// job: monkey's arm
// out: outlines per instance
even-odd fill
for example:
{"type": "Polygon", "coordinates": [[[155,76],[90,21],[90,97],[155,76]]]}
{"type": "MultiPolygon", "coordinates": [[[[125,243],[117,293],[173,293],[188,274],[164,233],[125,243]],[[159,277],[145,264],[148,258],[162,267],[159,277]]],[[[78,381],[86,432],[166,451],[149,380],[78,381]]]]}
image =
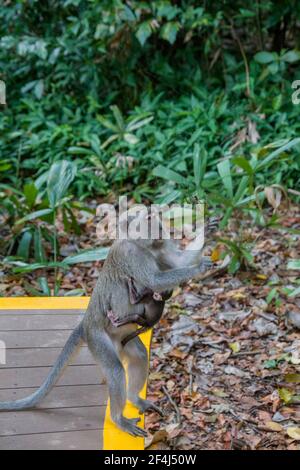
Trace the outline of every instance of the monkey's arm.
{"type": "Polygon", "coordinates": [[[136,287],[136,285],[133,278],[128,278],[128,286],[130,303],[134,305],[134,304],[143,303],[147,303],[147,304],[152,301],[153,298],[156,301],[165,301],[171,297],[173,291],[169,290],[165,291],[160,294],[154,292],[150,289],[145,287],[139,293],[136,287]]]}
{"type": "Polygon", "coordinates": [[[172,269],[165,271],[158,271],[150,273],[145,279],[141,279],[142,283],[149,286],[149,288],[156,292],[162,292],[173,289],[182,283],[187,281],[200,275],[208,269],[212,264],[210,260],[204,257],[203,257],[198,265],[172,269]]]}
{"type": "Polygon", "coordinates": [[[148,322],[144,315],[143,315],[136,313],[131,313],[129,314],[124,316],[124,315],[120,316],[112,311],[110,310],[107,312],[107,316],[110,320],[113,325],[113,326],[118,327],[128,324],[133,323],[135,323],[141,326],[145,326],[149,327],[148,322]]]}
{"type": "Polygon", "coordinates": [[[152,300],[151,299],[154,293],[151,289],[147,288],[143,288],[139,293],[137,289],[133,278],[131,277],[129,278],[128,279],[128,287],[130,303],[134,305],[135,304],[142,303],[143,300],[146,301],[152,300]]]}
{"type": "Polygon", "coordinates": [[[165,291],[170,291],[180,284],[189,280],[204,272],[211,264],[210,260],[204,257],[201,260],[197,265],[165,270],[161,270],[156,259],[149,250],[145,250],[134,243],[130,242],[124,240],[122,246],[123,251],[122,255],[126,261],[126,265],[124,262],[124,271],[127,277],[139,280],[139,284],[148,288],[155,292],[161,293],[165,291]]]}

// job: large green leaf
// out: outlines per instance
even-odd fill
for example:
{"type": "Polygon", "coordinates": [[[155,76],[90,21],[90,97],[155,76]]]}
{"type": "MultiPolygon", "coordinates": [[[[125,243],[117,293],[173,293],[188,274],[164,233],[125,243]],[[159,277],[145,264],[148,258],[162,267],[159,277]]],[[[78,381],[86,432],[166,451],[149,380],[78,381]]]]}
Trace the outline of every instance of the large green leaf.
{"type": "Polygon", "coordinates": [[[25,222],[37,219],[38,218],[42,218],[42,217],[47,215],[53,213],[53,209],[47,208],[49,209],[43,209],[36,211],[33,212],[20,219],[16,222],[17,225],[22,224],[25,222]]]}
{"type": "Polygon", "coordinates": [[[161,37],[170,43],[170,44],[174,44],[174,43],[176,40],[177,34],[179,30],[180,26],[178,22],[167,22],[163,27],[161,30],[161,37]]]}
{"type": "Polygon", "coordinates": [[[199,191],[199,189],[204,177],[207,165],[207,153],[205,149],[203,148],[200,149],[199,143],[194,145],[193,158],[193,166],[195,182],[196,187],[199,191]]]}
{"type": "Polygon", "coordinates": [[[231,199],[233,198],[233,188],[231,171],[229,159],[225,159],[218,163],[217,168],[224,186],[227,192],[228,197],[231,199]]]}
{"type": "Polygon", "coordinates": [[[272,152],[260,162],[257,164],[255,169],[256,171],[260,171],[265,167],[273,162],[276,158],[279,155],[297,145],[300,144],[300,138],[299,137],[293,139],[287,143],[280,147],[276,149],[276,150],[272,152]]]}
{"type": "Polygon", "coordinates": [[[29,256],[30,245],[32,240],[32,233],[29,231],[25,231],[27,232],[24,232],[19,243],[18,249],[17,252],[17,256],[24,259],[26,261],[28,260],[29,256]]]}
{"type": "Polygon", "coordinates": [[[152,173],[156,176],[160,177],[169,181],[172,181],[177,183],[180,185],[188,186],[188,180],[182,176],[178,173],[168,168],[161,165],[157,165],[159,166],[155,167],[152,173]]]}
{"type": "Polygon", "coordinates": [[[8,257],[3,260],[4,264],[15,266],[13,269],[13,272],[18,273],[22,273],[31,272],[40,269],[49,269],[60,268],[65,269],[68,267],[66,264],[58,262],[54,262],[32,263],[28,263],[18,260],[13,257],[8,257]]]}
{"type": "Polygon", "coordinates": [[[34,236],[34,256],[36,261],[39,262],[45,262],[46,258],[44,249],[42,241],[42,236],[40,227],[36,227],[35,229],[34,236]]]}
{"type": "Polygon", "coordinates": [[[142,46],[146,43],[147,39],[151,36],[152,32],[151,25],[149,21],[144,21],[146,22],[141,23],[136,32],[136,36],[138,40],[142,46]]]}
{"type": "Polygon", "coordinates": [[[258,52],[254,57],[255,61],[261,64],[268,64],[272,62],[276,59],[276,55],[273,54],[275,53],[271,53],[266,51],[260,51],[262,52],[258,52]]]}
{"type": "Polygon", "coordinates": [[[36,187],[34,183],[27,183],[26,185],[25,183],[23,190],[27,205],[31,208],[33,205],[36,199],[38,193],[38,189],[36,187]]]}
{"type": "Polygon", "coordinates": [[[53,163],[49,171],[47,182],[47,192],[50,205],[53,209],[58,206],[61,201],[65,195],[70,185],[74,179],[77,171],[76,165],[72,162],[65,160],[53,163]]]}
{"type": "Polygon", "coordinates": [[[103,260],[106,258],[109,250],[109,248],[103,247],[99,248],[82,251],[74,255],[69,256],[64,259],[63,263],[70,265],[73,264],[103,260]]]}
{"type": "Polygon", "coordinates": [[[296,62],[300,60],[300,52],[292,50],[287,52],[282,56],[282,60],[286,61],[284,62],[292,63],[296,62]]]}

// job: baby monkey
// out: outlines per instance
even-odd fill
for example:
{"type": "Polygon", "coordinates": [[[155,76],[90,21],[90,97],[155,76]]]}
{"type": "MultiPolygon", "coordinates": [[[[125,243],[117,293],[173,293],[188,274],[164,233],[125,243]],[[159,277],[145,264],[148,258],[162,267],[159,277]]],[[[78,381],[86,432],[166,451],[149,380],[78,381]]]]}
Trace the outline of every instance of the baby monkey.
{"type": "Polygon", "coordinates": [[[108,317],[116,328],[126,324],[135,323],[141,327],[131,333],[124,338],[120,343],[124,346],[131,340],[140,334],[145,332],[159,321],[162,315],[166,301],[171,297],[173,290],[168,290],[161,293],[155,292],[146,287],[142,287],[140,291],[138,289],[137,284],[133,278],[127,278],[130,303],[138,306],[136,311],[125,316],[116,314],[111,309],[108,313],[108,317]]]}

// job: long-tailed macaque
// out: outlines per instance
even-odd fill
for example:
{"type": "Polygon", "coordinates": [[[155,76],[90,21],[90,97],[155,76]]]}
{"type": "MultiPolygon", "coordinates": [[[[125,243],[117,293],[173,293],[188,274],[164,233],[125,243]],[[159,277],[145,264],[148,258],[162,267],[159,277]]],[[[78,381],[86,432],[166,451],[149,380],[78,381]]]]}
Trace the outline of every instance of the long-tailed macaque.
{"type": "Polygon", "coordinates": [[[116,240],[111,247],[100,273],[85,314],[79,325],[74,329],[49,374],[38,390],[23,399],[0,403],[0,410],[21,410],[34,407],[46,396],[56,383],[63,369],[80,346],[85,342],[95,358],[100,364],[107,381],[110,400],[111,418],[119,428],[135,436],[145,436],[146,432],[137,425],[139,418],[133,419],[126,418],[123,414],[126,398],[130,401],[143,413],[149,409],[160,411],[156,405],[139,397],[147,377],[148,367],[147,350],[138,336],[133,337],[123,345],[123,340],[137,331],[137,309],[150,325],[157,321],[162,313],[166,296],[178,285],[200,275],[205,271],[210,264],[202,254],[203,245],[199,248],[197,237],[183,250],[178,249],[173,240],[132,239],[116,240]],[[116,327],[109,317],[109,312],[115,313],[122,322],[122,317],[131,318],[130,322],[116,327]],[[127,361],[128,382],[126,387],[125,371],[123,363],[127,361]],[[152,293],[163,293],[161,300],[155,300],[152,293]]]}

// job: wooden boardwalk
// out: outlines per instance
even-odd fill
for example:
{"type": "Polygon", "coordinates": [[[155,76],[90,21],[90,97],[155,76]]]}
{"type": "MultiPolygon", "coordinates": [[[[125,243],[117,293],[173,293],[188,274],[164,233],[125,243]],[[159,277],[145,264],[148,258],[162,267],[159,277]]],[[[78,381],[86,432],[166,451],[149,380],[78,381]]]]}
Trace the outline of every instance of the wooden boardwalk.
{"type": "MultiPolygon", "coordinates": [[[[0,412],[0,449],[111,449],[144,449],[144,442],[142,438],[134,438],[116,428],[109,418],[109,405],[107,401],[107,388],[99,367],[95,362],[87,347],[84,345],[67,368],[54,388],[38,407],[32,410],[4,412],[0,412]]],[[[4,342],[6,347],[6,364],[0,364],[0,401],[13,400],[29,395],[41,385],[60,352],[74,326],[80,321],[80,314],[83,314],[88,303],[88,298],[16,298],[12,299],[0,299],[0,341],[4,342]]],[[[128,403],[126,410],[126,416],[137,416],[137,410],[128,403]]],[[[148,347],[150,342],[150,334],[143,336],[148,347]]]]}

